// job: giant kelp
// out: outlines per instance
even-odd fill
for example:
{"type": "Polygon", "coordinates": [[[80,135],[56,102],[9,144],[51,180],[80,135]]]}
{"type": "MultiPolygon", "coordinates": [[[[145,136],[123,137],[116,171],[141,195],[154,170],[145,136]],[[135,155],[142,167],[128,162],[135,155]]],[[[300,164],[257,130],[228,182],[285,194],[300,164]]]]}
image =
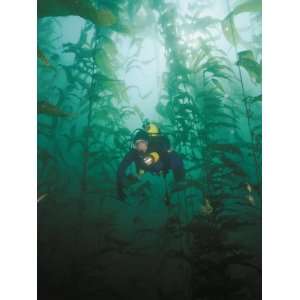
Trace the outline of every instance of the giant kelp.
{"type": "Polygon", "coordinates": [[[235,18],[247,12],[253,20],[260,17],[260,1],[223,2],[223,16],[211,14],[214,1],[190,1],[185,13],[180,12],[180,2],[144,0],[134,1],[78,1],[76,5],[69,1],[52,1],[39,0],[38,71],[38,161],[39,229],[39,295],[51,299],[59,296],[64,298],[147,299],[260,299],[260,257],[261,153],[261,72],[259,33],[253,34],[253,47],[244,40],[235,18]],[[171,174],[165,179],[160,178],[128,176],[126,181],[130,200],[122,204],[117,200],[115,190],[115,175],[117,165],[130,146],[131,140],[130,122],[133,117],[141,120],[146,116],[130,98],[132,90],[138,93],[140,100],[146,102],[153,91],[140,90],[142,85],[127,85],[124,76],[155,62],[155,57],[148,60],[139,58],[143,50],[145,35],[149,35],[163,45],[166,64],[156,109],[158,115],[157,121],[163,132],[171,138],[173,147],[184,159],[187,175],[186,181],[173,185],[171,174]],[[64,40],[62,28],[67,16],[82,16],[79,36],[76,42],[64,40]],[[125,37],[133,54],[126,57],[122,52],[122,40],[125,37]],[[150,215],[151,205],[156,207],[154,217],[150,215]],[[95,19],[96,11],[102,18],[95,19]]]}

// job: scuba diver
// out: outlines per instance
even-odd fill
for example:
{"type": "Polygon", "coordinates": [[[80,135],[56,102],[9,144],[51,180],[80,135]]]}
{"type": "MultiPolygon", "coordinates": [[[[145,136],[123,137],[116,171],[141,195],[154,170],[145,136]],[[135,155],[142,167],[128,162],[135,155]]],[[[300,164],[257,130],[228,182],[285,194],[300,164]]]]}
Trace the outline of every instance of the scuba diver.
{"type": "Polygon", "coordinates": [[[124,201],[126,197],[124,190],[124,180],[126,176],[126,169],[133,163],[135,163],[136,171],[138,175],[142,175],[145,172],[149,172],[156,175],[163,175],[164,179],[169,171],[171,170],[174,176],[175,182],[178,182],[184,179],[185,173],[183,162],[179,155],[171,149],[169,139],[161,133],[158,127],[154,124],[149,122],[149,120],[144,120],[142,129],[138,129],[133,132],[132,147],[122,160],[118,168],[117,175],[117,188],[118,198],[123,201],[124,201]]]}

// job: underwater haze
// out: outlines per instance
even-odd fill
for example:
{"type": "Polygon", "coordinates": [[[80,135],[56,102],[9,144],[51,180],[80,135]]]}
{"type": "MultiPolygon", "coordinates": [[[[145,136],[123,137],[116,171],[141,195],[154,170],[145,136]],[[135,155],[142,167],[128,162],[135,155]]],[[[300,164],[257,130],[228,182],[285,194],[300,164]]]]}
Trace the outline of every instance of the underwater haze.
{"type": "Polygon", "coordinates": [[[261,100],[261,0],[38,0],[37,77],[38,179],[38,299],[123,300],[261,300],[261,100]],[[136,171],[133,164],[127,172],[126,185],[127,198],[121,202],[117,195],[116,178],[119,164],[132,145],[132,132],[140,127],[146,118],[155,123],[170,140],[172,149],[176,151],[184,161],[186,178],[177,185],[170,171],[166,177],[146,173],[132,181],[136,171]],[[171,203],[165,203],[166,195],[171,203]]]}

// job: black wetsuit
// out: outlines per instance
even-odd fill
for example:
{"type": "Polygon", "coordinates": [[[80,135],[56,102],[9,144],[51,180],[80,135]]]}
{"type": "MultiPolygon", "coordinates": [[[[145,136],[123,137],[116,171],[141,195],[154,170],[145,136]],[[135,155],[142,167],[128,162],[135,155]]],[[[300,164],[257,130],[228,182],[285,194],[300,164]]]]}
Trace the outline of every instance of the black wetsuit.
{"type": "Polygon", "coordinates": [[[184,178],[185,174],[184,169],[183,162],[179,155],[175,152],[170,150],[170,142],[168,138],[162,135],[157,135],[155,136],[150,136],[149,139],[148,148],[146,153],[141,153],[134,148],[129,151],[125,156],[121,162],[118,169],[117,174],[117,188],[118,194],[120,198],[124,198],[125,196],[123,189],[123,180],[126,175],[126,171],[130,164],[134,162],[138,173],[140,169],[155,174],[159,174],[162,172],[163,176],[167,174],[169,170],[172,170],[175,180],[178,181],[184,178]],[[148,167],[144,162],[144,158],[152,152],[157,152],[159,155],[159,160],[148,167]]]}

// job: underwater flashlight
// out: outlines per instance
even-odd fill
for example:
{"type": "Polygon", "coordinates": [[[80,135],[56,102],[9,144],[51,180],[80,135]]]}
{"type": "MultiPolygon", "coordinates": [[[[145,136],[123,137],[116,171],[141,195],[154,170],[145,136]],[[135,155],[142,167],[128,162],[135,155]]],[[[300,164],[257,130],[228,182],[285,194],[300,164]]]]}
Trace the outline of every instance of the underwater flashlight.
{"type": "Polygon", "coordinates": [[[149,166],[150,165],[153,163],[153,158],[150,156],[146,156],[144,159],[144,163],[149,166]]]}

